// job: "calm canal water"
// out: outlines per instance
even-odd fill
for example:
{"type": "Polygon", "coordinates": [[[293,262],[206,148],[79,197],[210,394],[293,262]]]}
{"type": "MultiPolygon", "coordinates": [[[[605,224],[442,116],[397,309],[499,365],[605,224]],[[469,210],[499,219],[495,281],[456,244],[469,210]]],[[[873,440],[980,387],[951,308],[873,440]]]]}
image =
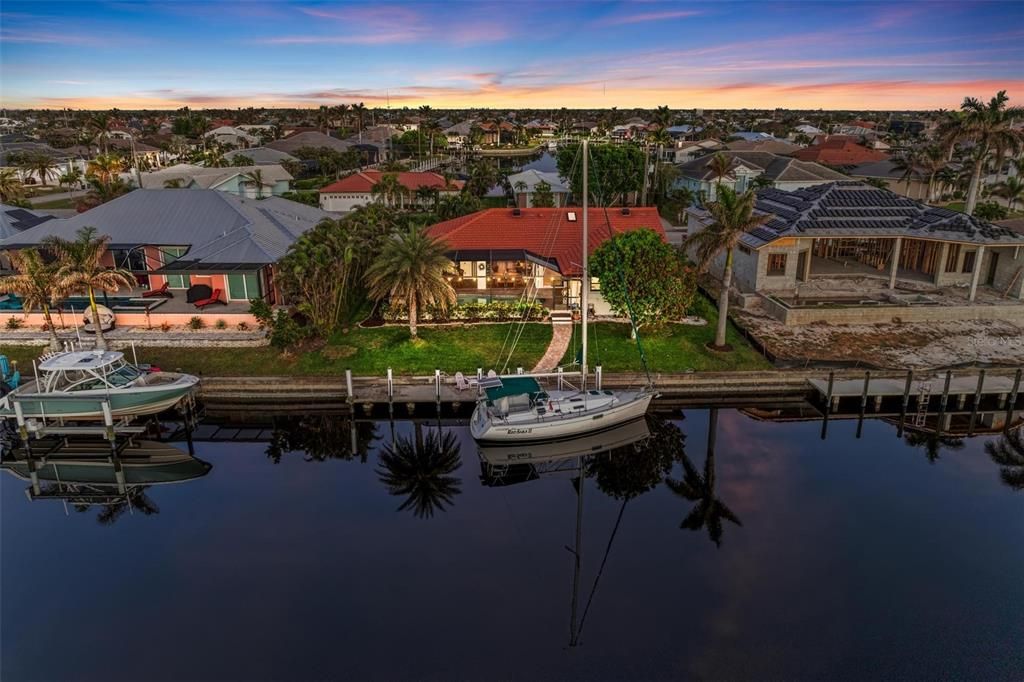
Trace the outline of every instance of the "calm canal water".
{"type": "Polygon", "coordinates": [[[1024,467],[999,467],[992,454],[1013,464],[1013,437],[988,435],[928,447],[909,444],[886,422],[868,421],[858,441],[854,422],[833,421],[823,443],[818,422],[762,422],[735,410],[691,411],[600,437],[616,450],[579,459],[572,450],[488,451],[482,460],[464,427],[363,422],[354,434],[340,417],[308,417],[288,430],[248,429],[236,435],[261,442],[209,442],[197,433],[195,456],[213,467],[203,476],[133,491],[134,507],[83,507],[25,497],[29,483],[5,472],[2,477],[0,648],[3,680],[453,679],[1021,679],[1024,675],[1024,493],[1010,484],[1024,478],[1024,467]],[[707,461],[710,423],[716,422],[713,460],[707,461]]]}

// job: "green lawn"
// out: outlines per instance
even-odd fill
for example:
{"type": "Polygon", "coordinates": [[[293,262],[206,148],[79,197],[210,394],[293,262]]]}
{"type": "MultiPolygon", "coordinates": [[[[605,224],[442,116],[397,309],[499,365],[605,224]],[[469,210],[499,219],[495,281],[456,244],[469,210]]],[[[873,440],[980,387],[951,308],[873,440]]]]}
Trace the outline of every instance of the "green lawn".
{"type": "MultiPolygon", "coordinates": [[[[338,333],[320,350],[286,356],[269,347],[237,348],[138,347],[139,361],[155,364],[164,369],[179,369],[193,374],[215,376],[304,375],[341,375],[349,366],[357,376],[383,375],[390,365],[397,375],[431,374],[436,367],[450,374],[460,371],[471,373],[478,367],[499,369],[497,359],[512,324],[489,324],[463,327],[419,327],[420,341],[413,344],[405,327],[356,328],[346,334],[338,333]]],[[[551,325],[537,323],[526,325],[509,364],[509,372],[519,365],[529,370],[542,356],[551,338],[551,325]]],[[[22,374],[31,374],[31,360],[41,353],[40,347],[0,346],[0,353],[20,362],[22,374]]]]}
{"type": "Polygon", "coordinates": [[[75,202],[77,201],[69,198],[64,198],[45,202],[37,203],[32,206],[33,209],[71,209],[75,208],[75,202]]]}
{"type": "MultiPolygon", "coordinates": [[[[640,335],[650,371],[654,373],[662,372],[752,370],[771,368],[770,363],[755,349],[746,340],[730,322],[727,333],[727,342],[734,347],[730,352],[709,351],[704,345],[714,339],[717,309],[701,295],[697,300],[695,312],[709,321],[706,326],[671,324],[659,328],[641,329],[640,335]]],[[[604,322],[592,326],[590,335],[589,365],[601,364],[605,372],[636,372],[642,369],[635,340],[630,338],[629,324],[604,322]]],[[[578,339],[574,337],[573,343],[562,362],[573,360],[579,351],[578,339]]]]}

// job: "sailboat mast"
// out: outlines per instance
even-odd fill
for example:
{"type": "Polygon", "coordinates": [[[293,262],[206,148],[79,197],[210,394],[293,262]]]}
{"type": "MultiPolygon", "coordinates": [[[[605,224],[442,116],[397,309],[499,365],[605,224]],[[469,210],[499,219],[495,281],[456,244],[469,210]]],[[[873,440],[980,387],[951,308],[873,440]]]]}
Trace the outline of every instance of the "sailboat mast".
{"type": "Polygon", "coordinates": [[[582,143],[583,155],[582,168],[583,172],[582,223],[582,270],[581,295],[581,325],[582,329],[581,358],[581,391],[586,389],[588,363],[588,319],[590,278],[589,277],[589,251],[588,247],[589,235],[589,186],[588,163],[589,159],[588,140],[584,139],[582,143]]]}

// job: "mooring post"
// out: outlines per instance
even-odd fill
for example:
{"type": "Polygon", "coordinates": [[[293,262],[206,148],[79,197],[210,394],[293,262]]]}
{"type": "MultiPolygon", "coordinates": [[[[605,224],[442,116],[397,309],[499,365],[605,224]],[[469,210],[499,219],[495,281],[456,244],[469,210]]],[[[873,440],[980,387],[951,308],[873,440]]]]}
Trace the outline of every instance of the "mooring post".
{"type": "Polygon", "coordinates": [[[825,399],[825,408],[823,412],[823,419],[821,433],[821,439],[824,440],[826,438],[828,421],[830,413],[832,409],[832,400],[834,381],[834,370],[829,372],[828,380],[825,399]]]}
{"type": "Polygon", "coordinates": [[[1008,401],[1006,415],[1004,421],[1004,428],[1008,429],[1011,423],[1016,404],[1021,382],[1023,369],[1018,368],[1015,374],[1015,377],[1008,401]]]}
{"type": "Polygon", "coordinates": [[[563,369],[560,365],[557,370],[557,386],[558,390],[563,390],[563,369]]]}
{"type": "Polygon", "coordinates": [[[940,409],[937,420],[936,431],[937,436],[942,434],[943,426],[943,421],[945,417],[952,374],[951,370],[947,370],[943,391],[940,401],[940,409]]]}
{"type": "Polygon", "coordinates": [[[973,435],[975,426],[975,422],[979,408],[979,404],[982,397],[983,388],[986,371],[985,369],[981,369],[979,373],[978,381],[974,397],[967,434],[969,436],[973,435]]]}
{"type": "Polygon", "coordinates": [[[597,390],[601,390],[602,386],[602,365],[596,365],[595,370],[595,386],[597,390]]]}
{"type": "Polygon", "coordinates": [[[856,438],[860,439],[867,405],[870,379],[870,370],[865,372],[865,373],[859,412],[856,433],[856,438]]]}
{"type": "Polygon", "coordinates": [[[352,372],[351,368],[346,368],[345,372],[346,392],[346,401],[350,403],[354,402],[355,397],[354,394],[353,385],[352,372]]]}
{"type": "Polygon", "coordinates": [[[393,372],[392,368],[388,366],[386,375],[387,394],[389,409],[389,414],[393,414],[393,399],[394,395],[393,372]]]}
{"type": "Polygon", "coordinates": [[[517,366],[516,373],[518,375],[523,375],[524,373],[524,368],[520,366],[518,368],[517,366]]]}
{"type": "Polygon", "coordinates": [[[441,402],[441,372],[439,368],[435,368],[434,373],[435,396],[437,404],[441,402]]]}
{"type": "Polygon", "coordinates": [[[23,412],[23,408],[20,402],[16,400],[12,397],[11,399],[14,404],[16,419],[19,429],[19,434],[22,440],[27,443],[28,441],[28,435],[27,424],[23,412]]]}
{"type": "Polygon", "coordinates": [[[907,372],[904,391],[902,399],[901,410],[898,425],[897,434],[897,438],[901,438],[903,431],[907,412],[909,404],[909,399],[913,378],[913,370],[908,370],[907,372]]]}
{"type": "Polygon", "coordinates": [[[106,438],[112,442],[114,439],[114,433],[112,411],[108,400],[101,400],[101,408],[103,416],[104,424],[106,428],[106,438]]]}

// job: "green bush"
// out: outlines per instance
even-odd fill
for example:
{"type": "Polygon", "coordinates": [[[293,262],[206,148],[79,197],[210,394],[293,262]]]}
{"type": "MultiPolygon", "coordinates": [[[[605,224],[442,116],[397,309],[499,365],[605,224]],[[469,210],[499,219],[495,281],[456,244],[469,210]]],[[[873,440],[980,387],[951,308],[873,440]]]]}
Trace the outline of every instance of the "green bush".
{"type": "Polygon", "coordinates": [[[309,330],[297,323],[285,309],[279,309],[271,324],[269,337],[271,345],[280,350],[287,350],[309,336],[309,330]]]}
{"type": "Polygon", "coordinates": [[[205,327],[205,321],[201,317],[197,316],[193,316],[187,324],[188,328],[192,330],[199,330],[205,327]]]}
{"type": "Polygon", "coordinates": [[[227,328],[227,324],[225,320],[221,319],[217,319],[215,323],[215,328],[219,330],[223,330],[227,328]]]}
{"type": "MultiPolygon", "coordinates": [[[[494,301],[485,303],[473,302],[458,303],[445,311],[435,307],[427,307],[420,315],[420,322],[474,321],[478,320],[502,322],[525,319],[531,321],[540,320],[548,314],[548,310],[539,302],[528,303],[516,300],[510,301],[494,301]]],[[[404,322],[408,320],[408,312],[406,306],[399,304],[391,304],[384,310],[383,317],[387,322],[404,322]]]]}
{"type": "Polygon", "coordinates": [[[20,318],[11,316],[6,323],[6,328],[10,330],[14,330],[21,329],[24,325],[24,320],[20,318]]]}

